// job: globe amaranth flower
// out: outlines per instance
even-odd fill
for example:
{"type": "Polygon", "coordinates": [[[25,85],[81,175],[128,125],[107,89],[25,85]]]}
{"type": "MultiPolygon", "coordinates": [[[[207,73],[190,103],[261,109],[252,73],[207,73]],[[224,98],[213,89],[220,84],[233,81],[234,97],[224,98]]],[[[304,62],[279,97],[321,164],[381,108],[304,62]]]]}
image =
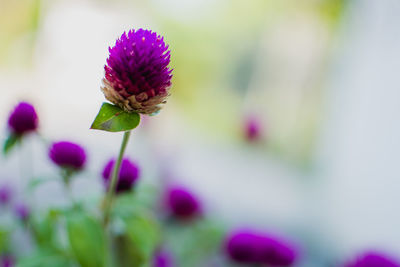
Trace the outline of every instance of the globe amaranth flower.
{"type": "Polygon", "coordinates": [[[11,267],[15,266],[15,259],[12,255],[8,254],[4,254],[0,256],[0,267],[11,267]]]}
{"type": "Polygon", "coordinates": [[[9,203],[12,195],[12,191],[11,187],[5,184],[0,186],[0,205],[5,205],[9,203]]]}
{"type": "Polygon", "coordinates": [[[198,200],[195,195],[185,188],[181,187],[172,187],[167,190],[166,202],[167,206],[172,214],[174,216],[180,219],[190,219],[200,214],[200,204],[198,200]]]}
{"type": "Polygon", "coordinates": [[[295,262],[297,255],[296,250],[293,245],[268,235],[262,234],[249,230],[239,230],[230,234],[225,243],[225,250],[229,258],[237,263],[250,264],[266,264],[269,266],[290,266],[295,262]]]}
{"type": "MultiPolygon", "coordinates": [[[[123,192],[130,191],[138,179],[140,174],[139,168],[137,164],[127,158],[124,158],[121,163],[120,171],[119,174],[116,186],[116,192],[119,193],[123,192]]],[[[102,173],[104,183],[107,190],[111,179],[113,170],[115,163],[115,159],[111,159],[105,166],[102,173]]]]}
{"type": "Polygon", "coordinates": [[[11,113],[8,120],[8,125],[10,129],[14,134],[18,135],[22,135],[36,130],[38,126],[38,117],[36,112],[33,106],[26,102],[20,102],[14,109],[11,113]]]}
{"type": "Polygon", "coordinates": [[[132,29],[127,33],[124,32],[116,42],[114,46],[109,48],[109,55],[105,68],[105,76],[102,80],[103,84],[101,88],[105,96],[108,100],[129,112],[136,112],[144,114],[151,114],[159,111],[169,95],[169,88],[171,87],[172,71],[168,66],[170,62],[170,52],[162,37],[156,33],[149,30],[140,29],[136,30],[132,29]]]}
{"type": "Polygon", "coordinates": [[[166,251],[164,250],[158,250],[155,254],[153,258],[153,267],[174,267],[172,255],[166,251]]]}
{"type": "Polygon", "coordinates": [[[29,207],[25,204],[23,203],[19,203],[18,205],[17,203],[14,209],[15,214],[17,218],[18,218],[22,221],[27,221],[30,215],[30,211],[29,207]]]}
{"type": "Polygon", "coordinates": [[[347,267],[400,267],[400,263],[391,258],[386,255],[377,252],[371,251],[372,252],[367,252],[361,255],[354,260],[350,262],[345,265],[347,267]]]}
{"type": "Polygon", "coordinates": [[[83,147],[77,144],[66,141],[62,141],[60,142],[56,142],[52,144],[49,150],[49,156],[52,161],[57,165],[63,168],[69,168],[75,170],[81,170],[84,166],[86,162],[86,153],[83,147]]]}
{"type": "Polygon", "coordinates": [[[244,132],[245,138],[249,141],[256,141],[260,139],[262,135],[262,128],[260,120],[253,116],[245,119],[244,126],[244,132]]]}

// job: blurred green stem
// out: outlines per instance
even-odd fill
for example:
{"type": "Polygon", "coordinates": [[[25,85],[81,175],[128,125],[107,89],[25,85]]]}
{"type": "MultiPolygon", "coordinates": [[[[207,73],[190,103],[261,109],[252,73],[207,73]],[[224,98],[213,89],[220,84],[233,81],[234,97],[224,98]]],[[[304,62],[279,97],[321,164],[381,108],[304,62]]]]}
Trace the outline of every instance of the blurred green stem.
{"type": "Polygon", "coordinates": [[[118,158],[114,165],[112,176],[109,186],[104,205],[104,225],[107,226],[109,221],[110,213],[110,212],[112,205],[114,195],[117,182],[123,156],[131,133],[131,131],[126,131],[124,134],[122,142],[120,149],[118,158]]]}

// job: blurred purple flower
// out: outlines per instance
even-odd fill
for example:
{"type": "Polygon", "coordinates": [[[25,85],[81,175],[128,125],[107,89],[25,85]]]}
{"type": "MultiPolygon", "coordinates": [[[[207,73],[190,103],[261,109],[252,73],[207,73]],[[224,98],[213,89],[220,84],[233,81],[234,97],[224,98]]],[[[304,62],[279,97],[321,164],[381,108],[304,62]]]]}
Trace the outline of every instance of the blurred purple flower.
{"type": "Polygon", "coordinates": [[[182,219],[190,219],[194,217],[200,213],[200,204],[195,196],[189,191],[185,188],[181,187],[173,187],[168,190],[166,198],[166,203],[171,213],[176,217],[182,219]]]}
{"type": "Polygon", "coordinates": [[[270,266],[290,266],[296,261],[297,253],[293,245],[271,236],[257,233],[250,230],[240,230],[232,233],[228,238],[225,245],[225,249],[229,257],[235,262],[249,264],[266,264],[270,266]]]}
{"type": "Polygon", "coordinates": [[[363,253],[361,256],[357,257],[357,259],[345,265],[347,267],[400,267],[400,263],[389,257],[379,253],[370,251],[372,252],[363,253]]]}
{"type": "Polygon", "coordinates": [[[262,126],[260,120],[253,116],[246,118],[244,128],[244,132],[245,136],[248,141],[256,141],[260,139],[262,135],[262,126]]]}
{"type": "Polygon", "coordinates": [[[14,257],[8,254],[5,254],[0,257],[0,267],[11,267],[15,266],[15,261],[14,257]]]}
{"type": "Polygon", "coordinates": [[[107,99],[127,111],[133,111],[144,114],[151,114],[158,111],[165,102],[169,94],[168,91],[171,85],[172,73],[172,69],[168,68],[170,61],[170,52],[162,37],[156,33],[149,30],[140,29],[136,30],[132,29],[127,33],[123,33],[120,38],[116,41],[115,46],[109,48],[109,55],[105,68],[105,76],[103,79],[102,91],[107,99]]]}
{"type": "Polygon", "coordinates": [[[76,170],[80,170],[84,167],[86,160],[86,154],[84,149],[80,145],[65,141],[53,143],[49,150],[49,156],[52,161],[57,165],[64,168],[71,168],[76,170]]]}
{"type": "Polygon", "coordinates": [[[20,203],[15,205],[15,209],[14,209],[16,217],[23,221],[29,220],[28,219],[30,215],[30,211],[29,207],[25,204],[24,203],[20,203]]]}
{"type": "MultiPolygon", "coordinates": [[[[116,192],[123,192],[131,190],[133,186],[139,178],[140,172],[138,165],[126,158],[125,157],[122,161],[118,179],[116,187],[116,192]]],[[[103,179],[107,190],[109,185],[115,163],[115,159],[111,159],[105,166],[102,173],[103,179]]]]}
{"type": "Polygon", "coordinates": [[[18,135],[22,135],[26,133],[31,132],[36,130],[38,126],[38,117],[36,112],[33,106],[26,102],[20,102],[14,109],[11,113],[9,117],[8,122],[9,127],[14,134],[18,135]]]}
{"type": "Polygon", "coordinates": [[[12,190],[10,186],[6,185],[2,185],[1,187],[0,185],[0,203],[1,205],[5,205],[8,204],[11,198],[12,194],[12,190]]]}
{"type": "Polygon", "coordinates": [[[174,266],[173,261],[171,254],[170,254],[164,250],[160,250],[156,252],[154,257],[153,260],[153,267],[170,267],[174,266]]]}

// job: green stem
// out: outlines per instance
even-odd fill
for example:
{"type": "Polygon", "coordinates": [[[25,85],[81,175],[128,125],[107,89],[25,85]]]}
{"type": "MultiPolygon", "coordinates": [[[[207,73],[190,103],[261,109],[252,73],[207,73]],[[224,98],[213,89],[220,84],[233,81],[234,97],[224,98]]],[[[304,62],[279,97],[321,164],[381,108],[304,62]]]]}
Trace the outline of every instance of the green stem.
{"type": "Polygon", "coordinates": [[[120,170],[121,164],[126,147],[131,133],[130,131],[126,131],[124,134],[120,149],[118,158],[114,165],[111,179],[107,193],[105,200],[104,207],[104,224],[106,227],[109,221],[110,213],[110,211],[112,206],[113,198],[115,193],[115,189],[117,184],[118,177],[120,170]]]}

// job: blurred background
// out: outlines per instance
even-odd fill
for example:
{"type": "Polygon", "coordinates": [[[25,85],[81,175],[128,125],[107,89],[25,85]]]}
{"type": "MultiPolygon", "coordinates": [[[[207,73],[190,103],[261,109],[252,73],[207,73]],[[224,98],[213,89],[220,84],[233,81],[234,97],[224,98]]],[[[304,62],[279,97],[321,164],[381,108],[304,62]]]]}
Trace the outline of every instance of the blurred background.
{"type": "MultiPolygon", "coordinates": [[[[18,101],[25,100],[34,104],[39,112],[41,133],[51,140],[72,140],[85,146],[89,152],[89,169],[72,183],[74,195],[89,199],[102,191],[100,175],[103,164],[118,152],[121,135],[88,130],[104,99],[100,86],[109,47],[122,32],[134,28],[149,28],[164,36],[170,46],[174,71],[173,85],[168,103],[158,116],[142,118],[141,126],[133,133],[127,154],[142,165],[143,180],[156,184],[171,180],[184,184],[200,196],[209,214],[229,227],[250,226],[281,233],[301,243],[306,256],[302,259],[301,266],[327,266],[327,262],[335,262],[364,249],[379,249],[400,256],[400,219],[396,206],[400,199],[400,125],[398,119],[400,112],[400,90],[398,81],[400,65],[400,2],[395,0],[247,0],[115,0],[0,0],[0,124],[3,128],[2,141],[6,138],[6,121],[10,111],[18,101]]],[[[0,162],[0,182],[9,181],[18,188],[25,176],[45,177],[55,172],[41,143],[33,138],[23,150],[0,162]]],[[[35,204],[41,207],[63,203],[60,185],[47,183],[35,192],[35,204]]]]}

